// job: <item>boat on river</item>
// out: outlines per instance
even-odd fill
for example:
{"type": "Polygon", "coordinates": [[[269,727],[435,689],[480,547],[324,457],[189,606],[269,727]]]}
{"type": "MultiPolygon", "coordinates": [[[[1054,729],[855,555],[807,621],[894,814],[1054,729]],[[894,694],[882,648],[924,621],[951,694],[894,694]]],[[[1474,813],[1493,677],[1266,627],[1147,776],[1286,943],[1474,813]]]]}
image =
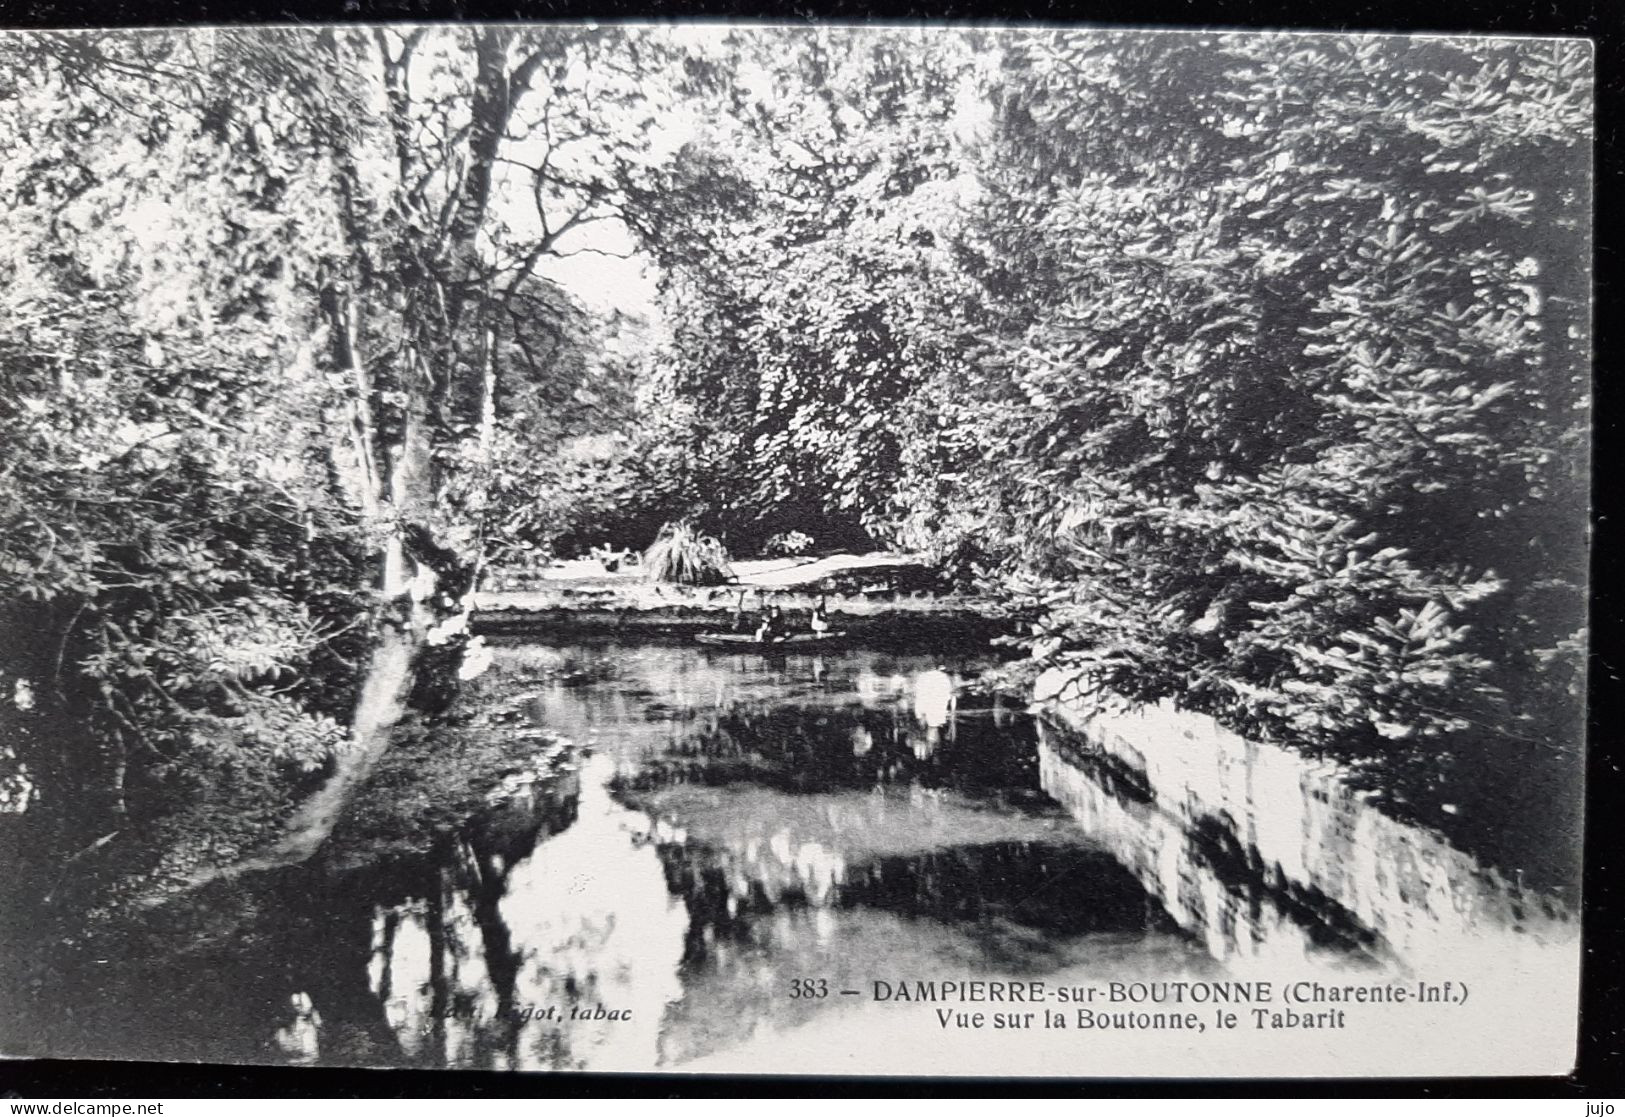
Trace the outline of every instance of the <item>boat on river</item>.
{"type": "Polygon", "coordinates": [[[843,631],[829,631],[821,633],[797,633],[774,639],[762,640],[752,633],[702,633],[695,636],[695,640],[704,644],[763,648],[823,644],[829,644],[839,640],[847,634],[843,631]]]}

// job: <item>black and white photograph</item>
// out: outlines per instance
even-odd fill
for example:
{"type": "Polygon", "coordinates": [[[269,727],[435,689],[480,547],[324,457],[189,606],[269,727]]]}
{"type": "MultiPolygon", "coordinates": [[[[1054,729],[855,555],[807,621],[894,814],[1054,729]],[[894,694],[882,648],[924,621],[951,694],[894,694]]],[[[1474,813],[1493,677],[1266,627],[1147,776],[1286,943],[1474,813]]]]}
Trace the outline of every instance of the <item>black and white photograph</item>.
{"type": "Polygon", "coordinates": [[[1579,1044],[1592,432],[1593,43],[1568,37],[671,21],[360,24],[0,31],[0,866],[0,1059],[505,1072],[1160,1079],[1566,1076],[1579,1044]]]}

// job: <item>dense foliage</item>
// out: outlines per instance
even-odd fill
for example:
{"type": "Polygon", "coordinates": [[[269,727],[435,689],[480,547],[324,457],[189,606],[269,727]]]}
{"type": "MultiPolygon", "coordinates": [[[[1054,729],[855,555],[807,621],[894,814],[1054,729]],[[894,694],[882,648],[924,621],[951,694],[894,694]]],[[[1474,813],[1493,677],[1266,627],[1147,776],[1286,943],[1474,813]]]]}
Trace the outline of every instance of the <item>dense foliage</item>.
{"type": "Polygon", "coordinates": [[[690,509],[737,546],[802,527],[826,548],[871,539],[926,549],[945,570],[994,590],[1032,627],[1030,668],[1063,667],[1098,694],[1180,698],[1250,729],[1307,741],[1411,741],[1469,729],[1544,742],[1571,740],[1583,665],[1590,55],[1580,44],[1044,32],[986,37],[978,67],[962,41],[810,34],[769,67],[739,43],[735,104],[716,127],[736,203],[712,216],[731,252],[668,262],[669,386],[695,417],[688,463],[708,479],[690,509]]]}
{"type": "Polygon", "coordinates": [[[5,612],[6,743],[13,791],[31,788],[69,837],[86,825],[118,828],[197,794],[236,795],[240,806],[259,807],[282,773],[320,767],[340,742],[355,658],[366,642],[368,548],[360,519],[332,487],[324,418],[338,401],[310,351],[317,311],[308,284],[330,242],[331,205],[289,169],[312,158],[320,142],[275,82],[231,72],[242,59],[230,41],[200,54],[173,40],[130,40],[105,53],[91,36],[26,47],[12,40],[5,57],[14,108],[0,127],[5,234],[0,246],[0,586],[5,612]],[[177,112],[152,77],[184,65],[193,112],[177,112]]]}
{"type": "Polygon", "coordinates": [[[772,537],[800,531],[822,548],[868,546],[892,526],[906,403],[933,370],[955,359],[950,320],[965,285],[954,264],[951,236],[968,168],[956,155],[954,135],[969,85],[972,40],[922,31],[870,32],[821,30],[792,35],[743,33],[733,38],[721,94],[727,110],[698,127],[681,168],[712,204],[690,208],[684,220],[689,242],[664,248],[662,299],[670,334],[653,367],[671,419],[661,435],[685,448],[695,513],[737,552],[758,550],[772,537]]]}
{"type": "Polygon", "coordinates": [[[974,470],[999,513],[986,527],[1035,620],[1037,662],[1075,668],[1100,688],[1141,697],[1174,696],[1297,739],[1415,739],[1463,729],[1571,739],[1580,677],[1584,594],[1589,58],[1580,45],[1181,36],[1140,40],[1067,36],[1013,45],[996,80],[997,121],[983,154],[988,189],[975,244],[999,320],[979,336],[988,436],[1000,441],[997,468],[974,470]]]}
{"type": "Polygon", "coordinates": [[[397,719],[408,696],[440,692],[414,677],[413,662],[454,675],[473,585],[497,520],[490,497],[506,464],[550,449],[599,404],[591,385],[616,382],[586,350],[586,314],[538,268],[570,250],[570,233],[606,218],[649,163],[652,100],[630,34],[561,28],[351,29],[13,36],[0,46],[0,151],[0,597],[4,610],[4,801],[67,843],[146,830],[160,815],[223,804],[273,823],[299,776],[361,753],[344,745],[352,716],[372,731],[397,719]]]}
{"type": "Polygon", "coordinates": [[[1021,623],[1028,669],[1064,668],[1084,691],[1195,704],[1242,728],[1294,740],[1416,750],[1463,731],[1547,744],[1573,740],[1583,674],[1589,310],[1591,58],[1582,43],[1114,33],[405,27],[11,37],[0,50],[0,600],[4,600],[2,805],[37,800],[76,815],[76,844],[178,803],[260,797],[341,754],[359,693],[398,706],[412,687],[379,674],[432,643],[451,670],[483,566],[654,544],[674,576],[708,578],[732,555],[890,545],[926,552],[947,576],[998,595],[1021,623]],[[547,267],[577,254],[635,252],[659,278],[652,306],[593,310],[547,267]]]}

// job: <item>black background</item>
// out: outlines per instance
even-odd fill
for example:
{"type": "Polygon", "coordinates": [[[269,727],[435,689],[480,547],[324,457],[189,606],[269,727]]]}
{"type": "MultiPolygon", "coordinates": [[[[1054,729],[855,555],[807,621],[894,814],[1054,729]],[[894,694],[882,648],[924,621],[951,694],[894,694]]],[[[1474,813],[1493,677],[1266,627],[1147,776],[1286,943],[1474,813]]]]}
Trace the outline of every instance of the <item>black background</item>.
{"type": "Polygon", "coordinates": [[[1465,32],[1589,37],[1597,40],[1595,533],[1584,962],[1580,1062],[1571,1076],[1538,1079],[1340,1080],[1082,1080],[755,1078],[493,1074],[452,1071],[386,1071],[53,1061],[0,1062],[0,1097],[52,1099],[236,1097],[721,1097],[734,1096],[1019,1097],[1570,1097],[1582,1115],[1581,1097],[1625,1097],[1625,978],[1621,867],[1625,837],[1618,828],[1622,758],[1615,717],[1620,685],[1621,546],[1615,447],[1621,436],[1619,223],[1613,210],[1621,203],[1621,95],[1625,87],[1625,0],[1056,0],[999,5],[971,0],[803,0],[793,3],[769,0],[553,0],[549,3],[478,0],[156,0],[112,4],[89,0],[0,0],[0,29],[194,24],[701,18],[775,21],[1040,23],[1140,27],[1209,27],[1340,31],[1465,32]]]}

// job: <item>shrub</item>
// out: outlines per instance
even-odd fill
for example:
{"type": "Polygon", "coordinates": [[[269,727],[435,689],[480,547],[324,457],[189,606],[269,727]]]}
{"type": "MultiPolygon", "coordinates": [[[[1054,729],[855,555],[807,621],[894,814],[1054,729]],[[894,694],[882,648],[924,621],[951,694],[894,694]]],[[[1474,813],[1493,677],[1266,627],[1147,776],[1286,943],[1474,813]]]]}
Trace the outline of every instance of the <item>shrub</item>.
{"type": "Polygon", "coordinates": [[[728,555],[722,543],[713,537],[702,534],[689,521],[676,521],[665,525],[642,558],[647,580],[692,585],[716,585],[724,583],[731,578],[728,555]]]}
{"type": "Polygon", "coordinates": [[[813,538],[801,531],[792,531],[772,535],[766,541],[764,548],[766,554],[773,557],[796,557],[806,554],[814,544],[813,538]]]}

